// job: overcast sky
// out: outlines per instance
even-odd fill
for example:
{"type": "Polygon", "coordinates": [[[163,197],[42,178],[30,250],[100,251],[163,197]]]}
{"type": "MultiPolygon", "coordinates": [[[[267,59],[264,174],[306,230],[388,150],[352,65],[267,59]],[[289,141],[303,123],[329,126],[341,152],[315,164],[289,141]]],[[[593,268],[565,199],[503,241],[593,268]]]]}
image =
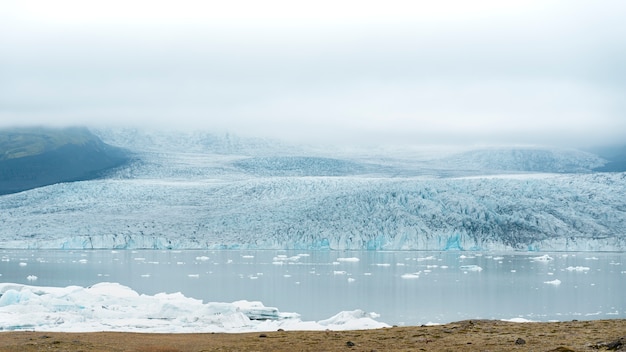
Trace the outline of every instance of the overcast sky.
{"type": "Polygon", "coordinates": [[[0,126],[20,124],[89,124],[194,128],[311,142],[386,144],[496,143],[558,144],[570,146],[626,142],[626,1],[528,0],[349,1],[239,0],[218,1],[200,0],[92,0],[1,0],[0,5],[0,126]]]}

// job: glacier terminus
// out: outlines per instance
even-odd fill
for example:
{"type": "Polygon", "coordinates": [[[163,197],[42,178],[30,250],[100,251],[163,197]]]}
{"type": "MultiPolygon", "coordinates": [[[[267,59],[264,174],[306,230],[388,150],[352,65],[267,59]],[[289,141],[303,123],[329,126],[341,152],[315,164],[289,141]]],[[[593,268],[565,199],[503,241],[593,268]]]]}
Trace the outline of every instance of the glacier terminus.
{"type": "Polygon", "coordinates": [[[607,162],[595,154],[573,150],[533,147],[495,147],[461,150],[451,148],[436,152],[425,148],[400,148],[365,152],[361,150],[330,150],[305,146],[285,146],[279,142],[197,132],[175,132],[103,129],[94,131],[105,143],[131,151],[134,160],[98,179],[56,184],[0,196],[0,230],[4,248],[57,249],[250,249],[417,250],[620,251],[626,250],[626,172],[595,172],[607,162]]]}

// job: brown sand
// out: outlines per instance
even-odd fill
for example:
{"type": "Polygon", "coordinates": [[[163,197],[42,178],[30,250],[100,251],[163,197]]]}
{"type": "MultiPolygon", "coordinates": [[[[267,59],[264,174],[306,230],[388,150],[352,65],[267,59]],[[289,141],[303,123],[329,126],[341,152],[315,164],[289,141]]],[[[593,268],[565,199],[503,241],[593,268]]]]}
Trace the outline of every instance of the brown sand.
{"type": "Polygon", "coordinates": [[[626,320],[577,321],[552,323],[513,323],[485,320],[462,321],[439,326],[419,327],[398,327],[372,330],[299,332],[281,331],[261,333],[212,334],[155,334],[102,332],[96,333],[4,332],[0,332],[0,351],[120,351],[143,352],[230,351],[438,351],[583,351],[626,350],[626,329],[626,320]]]}

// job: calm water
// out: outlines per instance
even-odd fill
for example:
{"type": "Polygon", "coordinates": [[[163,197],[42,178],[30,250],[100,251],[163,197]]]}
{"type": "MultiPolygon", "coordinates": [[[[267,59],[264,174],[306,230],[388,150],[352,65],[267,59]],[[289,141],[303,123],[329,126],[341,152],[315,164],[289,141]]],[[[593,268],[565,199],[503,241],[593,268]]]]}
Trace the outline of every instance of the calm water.
{"type": "Polygon", "coordinates": [[[118,282],[146,294],[181,292],[186,296],[209,301],[231,302],[237,300],[257,300],[286,312],[299,312],[304,320],[324,319],[344,310],[361,309],[380,313],[379,320],[390,324],[409,325],[480,318],[503,319],[519,317],[540,321],[554,320],[626,318],[626,253],[548,253],[546,258],[537,253],[414,252],[330,251],[61,251],[2,250],[0,254],[0,281],[45,286],[87,286],[100,282],[118,282]]]}

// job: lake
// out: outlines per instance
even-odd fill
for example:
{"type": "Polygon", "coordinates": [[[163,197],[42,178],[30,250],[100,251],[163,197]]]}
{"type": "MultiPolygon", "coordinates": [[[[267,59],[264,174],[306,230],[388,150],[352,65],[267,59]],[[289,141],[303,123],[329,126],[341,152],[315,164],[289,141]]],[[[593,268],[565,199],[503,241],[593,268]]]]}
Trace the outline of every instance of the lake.
{"type": "Polygon", "coordinates": [[[238,300],[260,301],[283,312],[298,312],[304,321],[325,319],[341,311],[359,309],[380,314],[379,320],[389,324],[408,325],[449,322],[467,319],[502,319],[521,318],[540,321],[586,319],[626,318],[626,254],[606,252],[546,253],[483,253],[456,251],[438,252],[404,251],[288,251],[266,250],[218,251],[104,250],[71,251],[55,250],[0,250],[0,281],[32,285],[62,287],[71,285],[88,286],[101,282],[118,282],[144,294],[181,292],[186,296],[209,302],[232,302],[238,300]]]}

